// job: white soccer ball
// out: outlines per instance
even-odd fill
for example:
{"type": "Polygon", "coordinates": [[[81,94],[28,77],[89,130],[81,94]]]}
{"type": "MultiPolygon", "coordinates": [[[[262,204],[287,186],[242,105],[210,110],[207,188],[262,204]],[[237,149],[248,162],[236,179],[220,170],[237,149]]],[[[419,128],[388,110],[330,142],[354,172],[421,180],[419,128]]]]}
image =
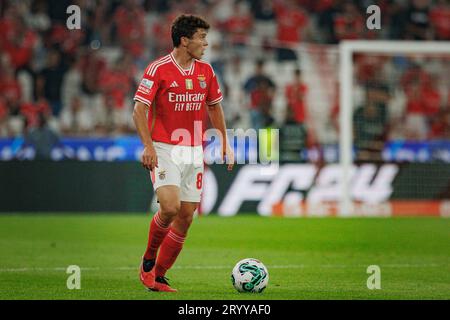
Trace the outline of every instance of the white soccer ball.
{"type": "Polygon", "coordinates": [[[263,291],[266,287],[268,283],[269,279],[269,275],[267,269],[262,262],[256,259],[251,258],[247,258],[238,262],[235,266],[232,271],[231,278],[232,283],[236,290],[240,292],[248,292],[259,293],[263,291]]]}

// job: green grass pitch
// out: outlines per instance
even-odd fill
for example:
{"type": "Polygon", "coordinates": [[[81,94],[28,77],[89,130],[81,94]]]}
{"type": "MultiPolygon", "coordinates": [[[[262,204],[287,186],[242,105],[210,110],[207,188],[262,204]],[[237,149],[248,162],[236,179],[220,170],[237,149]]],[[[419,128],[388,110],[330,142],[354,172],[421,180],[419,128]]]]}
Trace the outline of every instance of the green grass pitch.
{"type": "Polygon", "coordinates": [[[271,218],[247,215],[225,218],[214,216],[205,216],[195,219],[184,247],[175,265],[167,274],[172,286],[178,289],[178,294],[147,292],[138,279],[138,267],[146,244],[150,216],[141,214],[2,214],[0,218],[0,299],[193,299],[197,300],[212,299],[297,299],[450,299],[450,220],[435,218],[271,218]],[[258,258],[268,267],[270,278],[268,288],[261,294],[239,294],[231,285],[230,272],[237,261],[248,257],[258,258]],[[81,290],[68,290],[66,284],[67,278],[66,267],[77,264],[81,269],[81,290]],[[369,290],[366,285],[368,277],[367,269],[368,265],[378,265],[381,270],[381,290],[369,290]]]}

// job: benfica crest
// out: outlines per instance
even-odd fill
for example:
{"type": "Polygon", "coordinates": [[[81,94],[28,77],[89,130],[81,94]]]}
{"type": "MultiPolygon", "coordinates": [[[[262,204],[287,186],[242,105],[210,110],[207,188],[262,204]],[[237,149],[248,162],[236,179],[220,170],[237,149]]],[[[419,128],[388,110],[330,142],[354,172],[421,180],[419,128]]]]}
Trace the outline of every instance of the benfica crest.
{"type": "Polygon", "coordinates": [[[199,82],[200,87],[203,89],[207,88],[206,87],[206,81],[205,83],[206,77],[203,75],[199,75],[197,78],[199,82]]]}
{"type": "Polygon", "coordinates": [[[160,180],[164,180],[166,176],[166,172],[167,171],[163,170],[158,173],[159,177],[160,180]]]}

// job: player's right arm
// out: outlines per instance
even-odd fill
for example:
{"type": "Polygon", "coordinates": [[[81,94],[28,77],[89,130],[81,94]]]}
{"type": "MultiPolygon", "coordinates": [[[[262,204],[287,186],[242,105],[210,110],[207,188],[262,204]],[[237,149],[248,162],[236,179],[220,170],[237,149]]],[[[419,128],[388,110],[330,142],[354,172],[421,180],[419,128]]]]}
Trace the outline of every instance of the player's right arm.
{"type": "Polygon", "coordinates": [[[154,148],[153,143],[148,125],[148,113],[154,99],[159,88],[159,76],[157,71],[159,63],[154,63],[149,65],[145,71],[142,79],[135,94],[134,99],[135,103],[133,113],[133,118],[137,131],[144,146],[144,148],[141,159],[144,168],[151,170],[158,166],[158,162],[156,152],[154,148]]]}
{"type": "Polygon", "coordinates": [[[158,167],[158,162],[156,152],[154,148],[153,143],[149,130],[147,120],[147,116],[149,109],[147,105],[139,101],[136,101],[134,107],[133,116],[133,120],[135,124],[137,131],[144,146],[144,149],[141,157],[141,161],[144,168],[152,171],[156,167],[158,167]]]}

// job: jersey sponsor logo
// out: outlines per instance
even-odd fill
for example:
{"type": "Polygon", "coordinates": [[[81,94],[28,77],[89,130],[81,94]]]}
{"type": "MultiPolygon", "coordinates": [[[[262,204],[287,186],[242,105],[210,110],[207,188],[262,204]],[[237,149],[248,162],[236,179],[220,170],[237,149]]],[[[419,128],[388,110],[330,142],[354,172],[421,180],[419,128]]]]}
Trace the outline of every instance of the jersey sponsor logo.
{"type": "Polygon", "coordinates": [[[186,90],[193,90],[193,83],[192,79],[185,79],[186,90]]]}
{"type": "Polygon", "coordinates": [[[177,94],[169,91],[169,102],[174,103],[174,111],[197,111],[201,110],[203,104],[205,99],[206,94],[202,93],[191,94],[187,92],[183,94],[177,94]]]}
{"type": "Polygon", "coordinates": [[[202,102],[205,98],[205,94],[203,93],[190,94],[190,93],[177,94],[172,92],[169,92],[169,102],[202,102]]]}
{"type": "Polygon", "coordinates": [[[172,88],[179,87],[178,83],[175,81],[173,81],[170,86],[172,88]]]}

